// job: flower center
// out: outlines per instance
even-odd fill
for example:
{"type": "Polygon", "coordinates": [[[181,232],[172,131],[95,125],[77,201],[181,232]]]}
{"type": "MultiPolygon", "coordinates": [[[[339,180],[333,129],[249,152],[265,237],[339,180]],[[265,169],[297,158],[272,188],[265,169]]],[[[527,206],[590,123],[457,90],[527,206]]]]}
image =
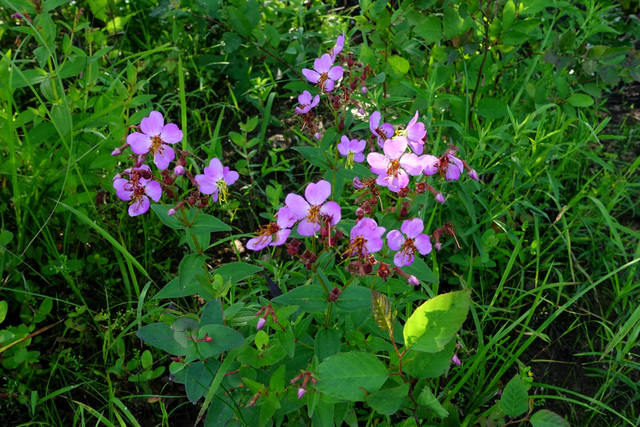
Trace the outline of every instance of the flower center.
{"type": "Polygon", "coordinates": [[[312,206],[311,206],[308,212],[307,218],[308,222],[315,223],[319,223],[320,221],[319,217],[320,215],[320,206],[314,205],[312,206]]]}
{"type": "Polygon", "coordinates": [[[398,159],[394,159],[392,160],[391,160],[388,166],[387,172],[387,176],[390,177],[397,177],[401,168],[401,167],[400,163],[398,159]]]}
{"type": "Polygon", "coordinates": [[[224,179],[220,179],[222,180],[217,181],[216,185],[217,185],[219,192],[219,199],[221,203],[225,203],[228,195],[228,190],[227,185],[224,179]]]}
{"type": "Polygon", "coordinates": [[[327,73],[322,73],[321,72],[320,77],[318,80],[318,86],[322,89],[324,90],[325,82],[330,79],[327,73]]]}
{"type": "Polygon", "coordinates": [[[346,162],[345,168],[348,167],[351,169],[353,169],[354,161],[354,157],[355,153],[349,150],[346,162]]]}
{"type": "Polygon", "coordinates": [[[381,128],[383,127],[377,127],[375,130],[378,135],[382,138],[386,140],[387,138],[386,132],[381,128]]]}
{"type": "Polygon", "coordinates": [[[162,149],[163,142],[159,135],[157,135],[152,137],[152,145],[150,151],[154,154],[158,152],[162,149]]]}

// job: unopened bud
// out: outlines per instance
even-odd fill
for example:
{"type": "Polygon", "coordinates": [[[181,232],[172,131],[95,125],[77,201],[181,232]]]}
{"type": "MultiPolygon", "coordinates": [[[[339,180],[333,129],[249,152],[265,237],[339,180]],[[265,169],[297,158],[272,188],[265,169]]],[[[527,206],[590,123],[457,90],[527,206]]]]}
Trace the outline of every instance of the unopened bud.
{"type": "Polygon", "coordinates": [[[436,250],[439,250],[437,251],[441,250],[442,246],[442,244],[440,243],[436,243],[435,246],[436,250]]]}
{"type": "Polygon", "coordinates": [[[367,89],[364,85],[361,89],[361,91],[364,95],[365,94],[367,93],[367,89]]]}
{"type": "Polygon", "coordinates": [[[257,330],[259,330],[263,328],[266,323],[266,322],[265,318],[260,318],[258,321],[257,326],[257,330]]]}
{"type": "Polygon", "coordinates": [[[479,178],[477,173],[473,168],[470,172],[469,170],[468,176],[472,179],[478,181],[479,178]]]}
{"type": "Polygon", "coordinates": [[[111,155],[113,156],[117,156],[123,153],[121,151],[119,148],[115,148],[112,152],[111,155]]]}
{"type": "Polygon", "coordinates": [[[184,167],[179,165],[174,168],[174,173],[177,175],[184,175],[186,171],[184,167]]]}
{"type": "Polygon", "coordinates": [[[438,202],[443,204],[445,203],[445,199],[442,193],[438,193],[435,199],[438,202]]]}
{"type": "Polygon", "coordinates": [[[323,136],[319,133],[315,133],[314,136],[317,140],[320,140],[322,137],[323,136]]]}
{"type": "Polygon", "coordinates": [[[209,336],[205,336],[204,341],[207,342],[212,342],[213,340],[213,338],[209,336]]]}
{"type": "Polygon", "coordinates": [[[415,286],[417,286],[419,285],[419,281],[418,280],[414,275],[411,275],[408,279],[408,284],[415,286]]]}
{"type": "Polygon", "coordinates": [[[457,366],[461,366],[461,362],[457,355],[458,354],[454,354],[451,360],[451,362],[457,365],[457,366]]]}
{"type": "Polygon", "coordinates": [[[306,390],[303,388],[299,388],[297,393],[298,399],[300,399],[306,394],[306,390]]]}
{"type": "Polygon", "coordinates": [[[177,213],[176,212],[175,208],[172,208],[168,210],[167,215],[169,216],[173,216],[177,213]]]}

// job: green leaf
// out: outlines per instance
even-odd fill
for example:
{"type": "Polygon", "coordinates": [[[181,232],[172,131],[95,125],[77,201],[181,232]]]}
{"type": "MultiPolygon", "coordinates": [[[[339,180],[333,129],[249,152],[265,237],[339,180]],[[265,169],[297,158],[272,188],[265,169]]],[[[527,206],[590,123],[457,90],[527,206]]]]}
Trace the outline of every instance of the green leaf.
{"type": "Polygon", "coordinates": [[[316,333],[314,347],[316,356],[319,362],[321,362],[328,357],[340,353],[342,333],[339,329],[326,329],[322,328],[316,333]]]}
{"type": "Polygon", "coordinates": [[[220,300],[215,299],[208,302],[203,309],[201,314],[200,323],[203,326],[215,324],[224,324],[224,316],[222,306],[220,300]]]}
{"type": "Polygon", "coordinates": [[[194,362],[187,370],[184,384],[187,397],[191,402],[195,403],[205,394],[212,382],[215,374],[218,370],[221,363],[215,359],[209,359],[205,362],[199,361],[194,362]]]}
{"type": "Polygon", "coordinates": [[[175,320],[171,326],[171,328],[173,331],[173,338],[180,346],[184,348],[188,348],[193,342],[193,338],[199,326],[198,320],[197,320],[192,317],[188,316],[184,316],[179,318],[175,320]]]}
{"type": "Polygon", "coordinates": [[[559,415],[551,411],[544,409],[538,411],[530,418],[530,422],[533,427],[570,427],[570,423],[563,418],[559,415]]]}
{"type": "Polygon", "coordinates": [[[368,353],[351,352],[342,353],[329,357],[322,362],[317,371],[318,383],[315,388],[321,392],[334,397],[351,401],[363,401],[366,395],[378,391],[388,377],[386,366],[374,356],[368,353]]]}
{"type": "Polygon", "coordinates": [[[403,331],[404,339],[407,347],[411,347],[413,350],[434,353],[443,350],[446,344],[452,340],[466,318],[470,303],[470,290],[464,290],[440,295],[427,301],[417,308],[407,321],[403,331]]]}
{"type": "Polygon", "coordinates": [[[401,74],[407,74],[410,68],[409,61],[402,57],[396,55],[392,55],[388,57],[388,61],[392,68],[397,72],[401,74]]]}
{"type": "Polygon", "coordinates": [[[592,97],[586,94],[575,93],[571,95],[567,101],[569,104],[575,107],[589,107],[595,103],[592,97]]]}
{"type": "Polygon", "coordinates": [[[423,39],[428,43],[436,43],[442,40],[443,35],[443,31],[441,22],[439,18],[434,16],[432,16],[427,18],[421,23],[415,26],[413,30],[417,36],[423,39]]]}
{"type": "Polygon", "coordinates": [[[198,272],[203,271],[203,265],[206,259],[206,255],[202,254],[189,254],[184,257],[180,263],[178,271],[179,289],[183,291],[192,280],[198,272]]]}
{"type": "Polygon", "coordinates": [[[145,350],[142,355],[140,361],[141,359],[141,365],[143,369],[147,369],[151,367],[153,363],[153,357],[150,351],[149,350],[145,350]]]}
{"type": "Polygon", "coordinates": [[[197,334],[197,339],[199,340],[196,344],[198,353],[202,359],[218,356],[224,352],[240,346],[244,343],[244,337],[236,330],[223,325],[214,324],[200,327],[197,334]],[[213,339],[208,342],[204,340],[206,336],[207,336],[213,339]]]}
{"type": "Polygon", "coordinates": [[[278,393],[283,393],[285,390],[285,365],[281,365],[270,377],[270,389],[278,393]]]}
{"type": "Polygon", "coordinates": [[[200,234],[213,232],[226,231],[230,231],[232,228],[217,218],[213,216],[206,214],[200,213],[192,225],[192,229],[196,234],[200,234]]]}
{"type": "Polygon", "coordinates": [[[240,123],[239,126],[243,132],[248,133],[252,132],[257,126],[258,122],[258,116],[255,116],[249,119],[248,119],[246,124],[244,123],[240,123]]]}
{"type": "Polygon", "coordinates": [[[515,375],[509,382],[504,389],[498,406],[510,417],[517,417],[525,413],[529,408],[527,391],[526,390],[525,385],[522,379],[519,375],[515,375]]]}
{"type": "Polygon", "coordinates": [[[346,311],[356,311],[370,308],[370,290],[364,287],[351,285],[346,288],[340,295],[335,304],[336,308],[346,311]]]}
{"type": "Polygon", "coordinates": [[[512,24],[515,18],[515,5],[513,0],[508,0],[505,4],[504,9],[503,7],[502,24],[503,30],[507,30],[512,24]]]}
{"type": "Polygon", "coordinates": [[[439,283],[437,276],[433,272],[430,267],[426,264],[422,258],[416,257],[411,265],[403,267],[403,270],[408,274],[416,276],[419,280],[430,283],[439,283]]]}
{"type": "Polygon", "coordinates": [[[313,165],[325,170],[331,169],[327,161],[323,151],[318,148],[314,147],[291,147],[296,151],[297,151],[308,161],[313,165]]]}
{"type": "Polygon", "coordinates": [[[408,398],[409,390],[409,384],[405,383],[398,387],[380,390],[374,393],[369,394],[364,400],[377,412],[384,415],[391,415],[397,412],[402,405],[404,400],[408,398]]]}
{"type": "Polygon", "coordinates": [[[178,356],[184,356],[193,352],[194,348],[195,348],[192,342],[187,348],[184,348],[177,343],[174,338],[174,332],[169,325],[162,323],[154,323],[146,326],[137,331],[137,336],[147,344],[153,346],[170,354],[178,356]]]}
{"type": "Polygon", "coordinates": [[[1,301],[0,302],[0,324],[4,321],[8,312],[8,302],[4,300],[3,300],[1,301]]]}
{"type": "Polygon", "coordinates": [[[176,230],[180,230],[184,229],[184,225],[174,216],[170,216],[167,214],[169,209],[159,204],[154,204],[156,205],[151,205],[151,208],[156,214],[162,223],[163,223],[169,227],[176,230]]]}
{"type": "Polygon", "coordinates": [[[293,289],[284,294],[273,299],[273,301],[279,304],[294,305],[299,306],[301,310],[312,313],[317,312],[324,312],[328,305],[327,295],[322,287],[317,285],[305,285],[293,289]]]}
{"type": "Polygon", "coordinates": [[[492,97],[483,97],[478,103],[476,108],[476,112],[479,116],[490,119],[497,119],[505,117],[508,115],[507,105],[504,100],[492,97]]]}
{"type": "Polygon", "coordinates": [[[423,389],[418,398],[418,403],[434,411],[439,418],[444,418],[448,417],[449,413],[440,403],[434,395],[427,384],[423,389]]]}
{"type": "Polygon", "coordinates": [[[450,3],[444,8],[443,21],[443,26],[446,39],[449,40],[453,38],[453,37],[462,33],[463,23],[463,19],[459,15],[457,10],[450,3]]]}
{"type": "Polygon", "coordinates": [[[213,270],[210,274],[215,275],[220,275],[225,283],[229,281],[234,284],[251,276],[254,276],[262,271],[262,267],[251,264],[239,262],[234,262],[225,264],[213,270]]]}
{"type": "Polygon", "coordinates": [[[393,327],[393,322],[391,309],[389,301],[385,295],[375,290],[371,290],[371,302],[374,318],[380,329],[384,331],[391,331],[393,327]]]}
{"type": "Polygon", "coordinates": [[[161,289],[157,294],[153,296],[153,299],[164,299],[185,297],[197,294],[207,295],[208,289],[203,286],[200,281],[195,279],[190,281],[186,286],[182,287],[181,288],[179,278],[174,278],[161,289]]]}
{"type": "Polygon", "coordinates": [[[431,378],[436,378],[443,374],[450,365],[452,356],[455,348],[455,340],[451,340],[442,351],[435,353],[425,353],[412,350],[408,351],[403,358],[403,370],[414,378],[426,379],[431,378]]]}
{"type": "Polygon", "coordinates": [[[7,230],[2,230],[0,233],[0,247],[6,247],[13,238],[13,233],[7,230]]]}

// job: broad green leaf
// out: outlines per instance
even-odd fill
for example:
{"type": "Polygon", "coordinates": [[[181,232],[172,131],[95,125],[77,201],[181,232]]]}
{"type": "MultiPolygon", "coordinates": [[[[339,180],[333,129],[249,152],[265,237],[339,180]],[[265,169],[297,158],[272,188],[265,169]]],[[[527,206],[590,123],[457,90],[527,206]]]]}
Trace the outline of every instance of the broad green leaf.
{"type": "Polygon", "coordinates": [[[386,331],[391,331],[393,326],[393,322],[391,309],[389,301],[385,295],[375,290],[371,290],[371,302],[373,314],[375,320],[381,330],[386,331]]]}
{"type": "Polygon", "coordinates": [[[530,422],[533,427],[570,427],[570,423],[563,418],[559,415],[551,411],[544,409],[538,411],[530,417],[530,422]]]}
{"type": "Polygon", "coordinates": [[[4,300],[3,300],[1,301],[0,302],[0,324],[4,321],[8,312],[8,302],[4,300]]]}
{"type": "Polygon", "coordinates": [[[232,228],[217,218],[211,215],[200,213],[192,225],[192,230],[197,234],[224,231],[230,231],[232,228]]]}
{"type": "Polygon", "coordinates": [[[496,119],[506,117],[508,114],[507,105],[504,100],[492,97],[483,97],[478,103],[476,108],[476,112],[479,116],[490,119],[496,119]]]}
{"type": "Polygon", "coordinates": [[[195,276],[197,272],[203,271],[203,266],[206,259],[206,255],[202,254],[189,254],[184,257],[180,263],[178,272],[179,288],[181,290],[185,289],[195,276]]]}
{"type": "Polygon", "coordinates": [[[586,94],[575,93],[570,96],[567,101],[569,104],[575,107],[589,107],[595,103],[592,97],[586,94]]]}
{"type": "Polygon", "coordinates": [[[404,400],[408,399],[409,389],[409,384],[405,383],[395,388],[380,390],[374,393],[369,394],[364,400],[377,412],[384,415],[391,415],[397,412],[402,405],[404,400]]]}
{"type": "Polygon", "coordinates": [[[286,293],[273,299],[273,301],[279,304],[294,305],[299,306],[301,310],[312,313],[317,312],[323,312],[327,307],[329,302],[328,301],[327,296],[323,288],[317,285],[305,285],[294,288],[286,293]]]}
{"type": "Polygon", "coordinates": [[[443,350],[446,344],[453,339],[466,318],[470,303],[470,290],[464,290],[440,295],[427,301],[419,307],[415,311],[407,321],[403,333],[406,346],[414,350],[433,353],[443,350]]]}
{"type": "Polygon", "coordinates": [[[439,18],[435,16],[427,17],[421,24],[415,26],[413,30],[417,36],[423,39],[428,43],[437,43],[442,39],[443,35],[443,31],[441,22],[439,18]]]}
{"type": "Polygon", "coordinates": [[[157,204],[152,204],[151,208],[157,215],[161,222],[171,228],[176,230],[180,230],[184,229],[184,225],[174,216],[170,216],[167,214],[169,209],[161,205],[157,204]]]}
{"type": "Polygon", "coordinates": [[[440,403],[429,388],[429,385],[426,385],[423,389],[418,398],[418,403],[434,411],[439,418],[444,418],[448,417],[449,413],[440,403]]]}
{"type": "Polygon", "coordinates": [[[244,343],[244,337],[236,330],[223,325],[214,324],[200,327],[197,334],[198,341],[196,344],[198,353],[202,359],[206,359],[212,357],[220,355],[224,352],[240,346],[244,343]],[[208,342],[204,340],[208,335],[212,340],[208,342]]]}
{"type": "Polygon", "coordinates": [[[173,331],[173,338],[180,346],[184,348],[188,348],[193,341],[195,333],[198,329],[199,325],[198,321],[192,317],[188,316],[184,316],[179,318],[175,320],[171,326],[171,328],[173,331]]]}
{"type": "Polygon", "coordinates": [[[500,408],[508,415],[511,417],[517,417],[525,413],[529,408],[527,391],[524,383],[522,379],[519,375],[515,375],[509,382],[504,389],[499,404],[500,408]]]}
{"type": "Polygon", "coordinates": [[[425,263],[423,259],[416,257],[413,263],[409,266],[403,267],[403,270],[408,274],[416,276],[420,280],[429,283],[438,283],[438,279],[429,266],[425,263]]]}
{"type": "Polygon", "coordinates": [[[187,397],[193,403],[197,402],[207,391],[221,363],[217,359],[209,358],[206,362],[198,361],[194,362],[187,370],[184,384],[187,397]]]}
{"type": "Polygon", "coordinates": [[[224,322],[224,315],[222,305],[220,301],[215,299],[208,302],[203,309],[201,314],[200,321],[201,326],[216,324],[222,325],[224,322]]]}
{"type": "Polygon", "coordinates": [[[285,365],[281,365],[270,377],[270,389],[278,393],[283,393],[285,390],[285,372],[286,368],[285,365]]]}
{"type": "Polygon", "coordinates": [[[388,375],[385,365],[371,354],[355,352],[341,353],[327,358],[319,366],[317,371],[318,383],[315,388],[321,392],[334,397],[351,401],[363,401],[366,394],[377,392],[387,379],[388,375]]]}
{"type": "Polygon", "coordinates": [[[340,295],[335,304],[337,308],[347,311],[354,311],[368,309],[370,306],[370,290],[364,287],[351,285],[346,288],[340,295]]]}
{"type": "Polygon", "coordinates": [[[13,237],[13,233],[7,230],[2,230],[0,233],[0,247],[6,247],[13,237]]]}
{"type": "Polygon", "coordinates": [[[181,288],[179,278],[174,278],[157,293],[153,298],[156,299],[164,299],[185,297],[197,294],[205,295],[208,291],[200,282],[196,277],[185,286],[181,288]]]}
{"type": "Polygon", "coordinates": [[[146,325],[137,331],[137,336],[147,344],[153,346],[170,354],[178,356],[184,356],[193,352],[195,348],[192,342],[185,348],[184,348],[177,343],[174,338],[174,332],[169,325],[162,323],[152,323],[154,324],[146,325]]]}
{"type": "Polygon", "coordinates": [[[455,340],[451,340],[442,351],[435,353],[427,353],[415,351],[410,349],[403,358],[403,371],[415,378],[425,379],[432,378],[436,378],[443,374],[450,365],[452,356],[455,348],[455,340]]]}
{"type": "Polygon", "coordinates": [[[265,331],[261,330],[259,330],[256,334],[254,338],[254,341],[257,349],[260,351],[267,347],[269,342],[269,336],[265,331]]]}
{"type": "Polygon", "coordinates": [[[392,55],[388,57],[388,61],[392,68],[397,72],[401,74],[405,74],[409,72],[410,66],[409,61],[402,57],[396,55],[392,55]]]}
{"type": "Polygon", "coordinates": [[[444,33],[447,40],[449,40],[458,35],[462,33],[463,29],[463,24],[464,20],[459,16],[458,12],[459,11],[450,4],[444,8],[443,23],[444,33]]]}
{"type": "Polygon", "coordinates": [[[259,426],[262,427],[267,425],[271,420],[276,411],[281,408],[280,402],[278,398],[275,394],[267,394],[264,399],[261,407],[259,421],[259,426]]]}
{"type": "Polygon", "coordinates": [[[515,18],[515,4],[513,0],[508,0],[505,4],[503,11],[502,24],[503,30],[507,30],[512,24],[515,18]]]}
{"type": "Polygon", "coordinates": [[[213,270],[210,274],[222,276],[224,284],[230,280],[233,285],[240,281],[249,277],[257,274],[262,271],[262,267],[251,264],[239,262],[234,262],[225,264],[213,270]]]}
{"type": "Polygon", "coordinates": [[[328,357],[340,353],[342,333],[339,329],[327,329],[321,328],[316,334],[314,343],[316,358],[317,356],[319,362],[321,362],[328,357]]]}
{"type": "Polygon", "coordinates": [[[149,350],[145,350],[141,356],[141,365],[143,369],[147,369],[151,367],[153,363],[153,357],[150,351],[149,350]]]}

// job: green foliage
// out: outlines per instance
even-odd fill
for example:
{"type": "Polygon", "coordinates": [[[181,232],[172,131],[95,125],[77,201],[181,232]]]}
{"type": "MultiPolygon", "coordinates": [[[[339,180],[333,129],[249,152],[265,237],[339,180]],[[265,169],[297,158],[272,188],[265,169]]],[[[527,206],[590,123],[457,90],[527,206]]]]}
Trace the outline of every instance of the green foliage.
{"type": "MultiPolygon", "coordinates": [[[[207,425],[359,424],[400,425],[436,424],[631,425],[637,417],[638,279],[638,157],[635,119],[612,102],[640,81],[635,3],[591,1],[584,3],[499,0],[490,2],[365,0],[342,12],[321,1],[158,1],[87,0],[1,1],[0,102],[1,180],[0,233],[0,368],[1,418],[8,426],[32,422],[53,425],[100,422],[106,425],[174,424],[199,418],[207,425]],[[349,261],[305,241],[319,258],[308,267],[276,246],[255,255],[246,252],[246,239],[280,207],[288,193],[302,194],[305,183],[323,178],[332,183],[332,199],[348,206],[337,230],[347,235],[360,202],[351,190],[352,179],[369,173],[365,162],[348,169],[334,147],[343,135],[365,139],[370,127],[359,110],[378,111],[398,129],[418,110],[428,132],[427,153],[441,153],[452,143],[480,175],[480,181],[437,182],[435,190],[448,192],[446,207],[435,206],[428,193],[414,198],[407,215],[424,219],[427,234],[449,221],[457,237],[443,236],[442,249],[402,269],[421,283],[414,288],[399,277],[360,276],[347,268],[349,261]],[[167,215],[175,201],[189,198],[191,186],[185,176],[170,184],[175,196],[150,207],[156,213],[131,219],[113,191],[113,178],[130,160],[110,154],[151,110],[158,110],[185,133],[177,148],[189,152],[185,168],[194,176],[216,156],[242,175],[224,202],[167,215]],[[320,139],[290,116],[301,91],[319,92],[300,74],[345,31],[345,58],[353,51],[354,70],[370,69],[348,108],[322,104],[314,110],[320,139]]],[[[389,231],[402,225],[402,200],[384,195],[374,209],[375,219],[389,231]]],[[[380,259],[391,262],[392,252],[385,246],[380,259]]]]}

